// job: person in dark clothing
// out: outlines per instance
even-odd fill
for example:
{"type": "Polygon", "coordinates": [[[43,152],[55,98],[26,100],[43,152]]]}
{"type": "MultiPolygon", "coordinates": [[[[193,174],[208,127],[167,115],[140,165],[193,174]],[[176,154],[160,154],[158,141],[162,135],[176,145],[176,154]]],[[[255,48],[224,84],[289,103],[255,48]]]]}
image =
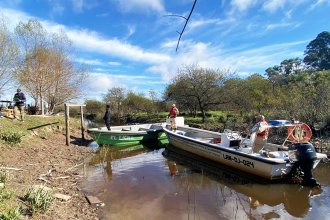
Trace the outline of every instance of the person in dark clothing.
{"type": "Polygon", "coordinates": [[[111,130],[110,125],[110,115],[111,117],[110,105],[106,105],[106,110],[103,118],[106,126],[108,130],[111,130]]]}
{"type": "Polygon", "coordinates": [[[15,102],[14,107],[14,118],[15,120],[18,116],[18,110],[20,113],[21,121],[24,121],[24,110],[26,99],[25,95],[21,91],[21,89],[17,89],[17,93],[14,96],[13,101],[15,102]]]}

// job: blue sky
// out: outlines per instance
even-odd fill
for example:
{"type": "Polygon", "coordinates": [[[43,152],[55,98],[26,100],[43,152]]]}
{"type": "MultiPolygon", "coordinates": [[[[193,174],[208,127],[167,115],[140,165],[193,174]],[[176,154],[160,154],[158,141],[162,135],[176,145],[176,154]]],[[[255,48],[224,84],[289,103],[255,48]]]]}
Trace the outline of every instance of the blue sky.
{"type": "Polygon", "coordinates": [[[169,82],[183,65],[196,64],[202,67],[232,71],[243,78],[255,72],[264,74],[266,68],[276,65],[285,59],[298,57],[303,58],[306,45],[322,31],[330,31],[330,0],[199,0],[181,40],[178,51],[174,50],[179,36],[177,32],[183,28],[184,20],[176,17],[166,15],[176,15],[187,16],[194,0],[0,0],[0,12],[8,21],[8,25],[12,31],[19,21],[26,21],[31,18],[37,18],[49,32],[60,30],[64,30],[73,43],[76,53],[74,58],[76,62],[87,64],[90,68],[86,97],[100,99],[111,87],[121,87],[137,92],[143,92],[147,95],[149,90],[156,90],[160,96],[169,82]]]}

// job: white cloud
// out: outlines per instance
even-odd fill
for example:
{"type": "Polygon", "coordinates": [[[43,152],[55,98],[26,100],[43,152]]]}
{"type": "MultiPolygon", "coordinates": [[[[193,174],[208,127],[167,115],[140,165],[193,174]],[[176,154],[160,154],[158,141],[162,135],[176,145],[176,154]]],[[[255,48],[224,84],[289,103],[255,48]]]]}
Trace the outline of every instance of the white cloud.
{"type": "MultiPolygon", "coordinates": [[[[266,68],[278,64],[286,58],[299,57],[303,55],[302,51],[295,49],[298,46],[306,44],[309,41],[301,41],[265,46],[249,50],[243,47],[244,49],[237,48],[239,49],[226,50],[221,47],[217,48],[210,44],[199,43],[187,41],[182,41],[180,49],[181,53],[176,55],[171,62],[154,65],[148,68],[148,71],[161,74],[164,81],[167,82],[173,78],[177,73],[177,69],[183,65],[197,64],[202,67],[214,69],[234,71],[241,76],[246,76],[247,73],[254,73],[257,67],[263,72],[266,68]]],[[[170,44],[174,42],[167,42],[170,44]]]]}
{"type": "MultiPolygon", "coordinates": [[[[288,10],[291,9],[287,7],[287,5],[296,6],[301,4],[305,2],[309,3],[309,1],[307,0],[268,0],[263,3],[263,9],[267,11],[272,13],[280,9],[284,9],[288,10]]],[[[324,0],[320,0],[322,1],[324,0]]]]}
{"type": "Polygon", "coordinates": [[[75,61],[81,63],[89,65],[100,65],[102,66],[107,65],[105,63],[97,59],[90,59],[80,58],[76,58],[75,61]]]}
{"type": "Polygon", "coordinates": [[[281,22],[279,23],[269,24],[267,25],[265,30],[267,31],[280,28],[286,28],[290,27],[295,28],[299,27],[302,24],[297,23],[285,22],[281,22]]]}
{"type": "Polygon", "coordinates": [[[257,0],[232,0],[231,3],[231,4],[234,8],[235,9],[239,11],[245,11],[254,6],[257,2],[257,0]]]}
{"type": "Polygon", "coordinates": [[[126,1],[120,0],[111,0],[116,3],[121,11],[125,13],[130,12],[144,12],[148,11],[160,13],[158,12],[164,12],[164,6],[162,2],[162,0],[124,0],[126,1]]]}
{"type": "Polygon", "coordinates": [[[110,62],[112,61],[108,62],[109,65],[114,66],[118,66],[122,65],[122,64],[118,62],[112,62],[114,61],[110,62]]]}
{"type": "Polygon", "coordinates": [[[310,6],[310,10],[313,10],[317,7],[321,6],[323,4],[330,4],[330,0],[316,0],[315,3],[314,3],[310,6]]]}
{"type": "Polygon", "coordinates": [[[125,39],[127,39],[134,34],[136,30],[136,26],[132,25],[129,25],[128,28],[128,32],[124,38],[125,39]]]}
{"type": "Polygon", "coordinates": [[[266,1],[263,5],[263,7],[266,11],[273,12],[274,12],[280,8],[283,8],[285,4],[288,1],[286,0],[268,0],[270,1],[266,1]]]}
{"type": "Polygon", "coordinates": [[[102,37],[97,33],[89,30],[73,29],[66,27],[62,25],[52,23],[47,21],[43,21],[42,23],[47,30],[56,32],[60,30],[64,30],[64,31],[73,42],[75,46],[82,50],[95,53],[118,57],[124,59],[132,61],[147,63],[156,63],[165,62],[171,60],[171,59],[168,55],[160,53],[146,51],[142,48],[121,41],[115,38],[110,39],[106,39],[102,37]]]}
{"type": "Polygon", "coordinates": [[[227,25],[236,21],[236,19],[232,18],[228,18],[226,19],[203,19],[193,20],[190,22],[188,27],[191,29],[198,27],[204,26],[207,25],[227,25]]]}
{"type": "Polygon", "coordinates": [[[143,75],[126,75],[124,74],[120,75],[116,75],[105,72],[100,73],[92,72],[89,76],[87,84],[87,90],[92,92],[88,95],[92,96],[97,99],[101,97],[107,93],[108,89],[115,87],[121,87],[127,90],[134,91],[136,90],[141,92],[138,88],[143,88],[148,85],[152,85],[157,87],[165,85],[160,81],[158,77],[151,77],[143,75]]]}

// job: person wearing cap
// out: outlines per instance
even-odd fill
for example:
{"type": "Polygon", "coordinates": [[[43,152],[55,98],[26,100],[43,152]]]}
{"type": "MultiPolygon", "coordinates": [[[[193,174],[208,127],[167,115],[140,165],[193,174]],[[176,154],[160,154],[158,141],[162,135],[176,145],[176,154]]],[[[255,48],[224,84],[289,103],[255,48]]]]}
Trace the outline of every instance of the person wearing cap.
{"type": "Polygon", "coordinates": [[[177,127],[176,120],[176,118],[179,113],[179,111],[175,104],[172,104],[171,108],[169,112],[168,117],[170,118],[171,130],[172,130],[176,131],[177,127]]]}
{"type": "Polygon", "coordinates": [[[109,131],[111,130],[110,125],[110,120],[111,114],[110,105],[106,105],[106,110],[103,118],[106,126],[109,131]]]}
{"type": "Polygon", "coordinates": [[[253,126],[252,131],[253,132],[255,132],[256,136],[255,135],[255,140],[253,144],[253,151],[254,153],[258,153],[263,147],[266,143],[268,138],[269,130],[268,124],[263,115],[260,115],[256,116],[257,123],[253,126]]]}
{"type": "Polygon", "coordinates": [[[26,98],[23,92],[21,92],[21,89],[17,89],[17,93],[15,93],[13,100],[15,102],[14,107],[14,118],[15,120],[18,116],[18,111],[19,111],[21,119],[21,121],[24,121],[24,110],[26,99],[26,98]]]}

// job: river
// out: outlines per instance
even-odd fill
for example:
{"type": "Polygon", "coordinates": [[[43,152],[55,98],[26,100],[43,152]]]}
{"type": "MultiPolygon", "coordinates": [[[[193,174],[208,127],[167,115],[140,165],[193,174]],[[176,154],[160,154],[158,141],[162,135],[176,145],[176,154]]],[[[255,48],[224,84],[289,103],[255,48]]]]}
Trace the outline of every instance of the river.
{"type": "Polygon", "coordinates": [[[320,188],[303,187],[297,184],[287,183],[267,183],[250,176],[243,175],[227,168],[221,166],[181,152],[174,152],[165,148],[166,144],[157,143],[151,146],[140,145],[127,147],[101,147],[90,161],[85,172],[87,178],[83,185],[83,191],[87,194],[95,196],[101,200],[105,205],[100,209],[102,213],[102,219],[113,220],[176,220],[255,219],[313,219],[317,220],[330,219],[330,163],[320,163],[314,171],[314,177],[321,184],[320,188]]]}

